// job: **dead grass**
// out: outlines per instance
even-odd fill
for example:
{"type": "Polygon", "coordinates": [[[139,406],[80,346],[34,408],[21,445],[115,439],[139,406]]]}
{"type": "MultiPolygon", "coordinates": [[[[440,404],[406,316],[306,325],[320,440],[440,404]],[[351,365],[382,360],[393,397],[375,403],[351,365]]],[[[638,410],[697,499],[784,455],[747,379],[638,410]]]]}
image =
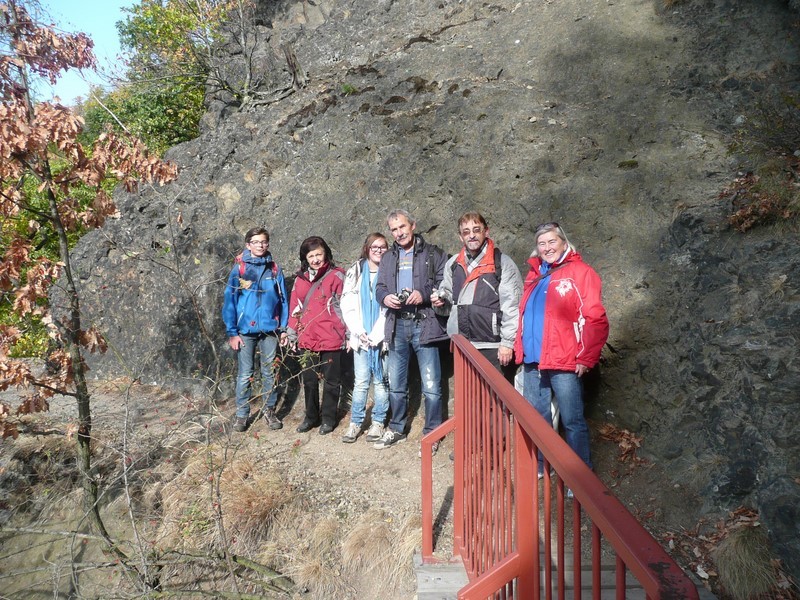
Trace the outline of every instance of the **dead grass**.
{"type": "Polygon", "coordinates": [[[277,473],[257,466],[249,458],[232,454],[226,457],[224,448],[211,448],[200,450],[190,457],[183,471],[162,489],[163,520],[159,538],[162,543],[178,547],[211,550],[221,548],[224,544],[218,524],[218,507],[221,513],[227,536],[233,552],[245,554],[255,553],[268,534],[277,514],[294,497],[291,488],[277,473]],[[219,485],[219,498],[216,490],[219,485]]]}
{"type": "Polygon", "coordinates": [[[757,523],[740,526],[730,531],[713,552],[713,556],[722,586],[736,600],[747,600],[759,597],[775,589],[778,582],[773,565],[766,532],[757,523]]]}
{"type": "Polygon", "coordinates": [[[406,588],[413,579],[413,554],[421,544],[421,528],[418,515],[414,514],[396,522],[392,516],[380,511],[371,511],[365,514],[351,527],[334,517],[316,515],[308,505],[295,503],[280,512],[275,521],[269,541],[262,549],[259,562],[276,565],[280,571],[293,579],[299,589],[307,591],[311,600],[341,598],[393,596],[397,590],[406,588]]]}
{"type": "Polygon", "coordinates": [[[14,507],[15,511],[29,514],[35,517],[38,512],[47,508],[49,504],[69,494],[74,487],[79,475],[76,462],[74,441],[68,439],[61,435],[51,435],[40,437],[22,436],[12,444],[11,457],[0,474],[2,479],[0,498],[4,504],[14,507]]]}

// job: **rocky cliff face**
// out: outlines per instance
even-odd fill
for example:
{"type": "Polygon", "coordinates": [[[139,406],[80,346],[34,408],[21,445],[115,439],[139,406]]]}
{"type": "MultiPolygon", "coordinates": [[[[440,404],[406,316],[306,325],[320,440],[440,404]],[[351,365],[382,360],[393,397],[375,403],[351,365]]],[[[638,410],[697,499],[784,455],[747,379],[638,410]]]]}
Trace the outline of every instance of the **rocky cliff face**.
{"type": "MultiPolygon", "coordinates": [[[[261,82],[256,105],[242,111],[223,95],[210,96],[202,137],[169,151],[182,170],[179,181],[169,187],[116,195],[122,218],[83,238],[76,252],[88,317],[107,333],[113,351],[91,363],[95,376],[132,373],[144,379],[196,390],[217,375],[216,359],[229,379],[234,360],[227,354],[219,312],[224,281],[247,228],[262,223],[272,231],[272,251],[289,274],[297,267],[299,242],[312,233],[326,238],[339,262],[350,263],[368,231],[384,229],[383,215],[394,206],[413,211],[426,238],[455,252],[455,218],[468,208],[485,213],[495,241],[522,266],[532,247],[531,233],[539,222],[557,220],[602,278],[612,329],[588,415],[644,434],[646,453],[672,470],[689,497],[686,524],[744,503],[759,508],[776,551],[796,575],[800,574],[799,397],[800,263],[796,226],[761,228],[742,236],[727,225],[731,202],[717,196],[748,160],[728,153],[731,135],[764,94],[799,83],[796,17],[781,0],[664,3],[647,1],[515,0],[306,0],[262,1],[260,23],[251,33],[259,45],[250,64],[261,82]],[[286,48],[296,59],[294,72],[286,66],[286,48]]],[[[245,72],[245,57],[231,41],[230,74],[245,72]]]]}

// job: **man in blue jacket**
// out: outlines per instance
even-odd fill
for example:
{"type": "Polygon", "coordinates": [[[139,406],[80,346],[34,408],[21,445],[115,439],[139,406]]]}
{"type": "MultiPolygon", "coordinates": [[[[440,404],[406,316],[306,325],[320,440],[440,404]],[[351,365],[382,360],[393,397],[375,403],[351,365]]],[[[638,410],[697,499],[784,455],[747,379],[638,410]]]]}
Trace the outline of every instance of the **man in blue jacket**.
{"type": "Polygon", "coordinates": [[[260,353],[262,389],[262,402],[267,401],[263,414],[271,430],[283,427],[275,412],[278,396],[275,384],[274,363],[278,344],[287,345],[286,327],[289,313],[283,272],[274,261],[269,251],[269,233],[261,226],[249,230],[245,236],[245,249],[232,269],[225,289],[222,315],[230,347],[238,354],[238,372],[236,386],[236,412],[233,422],[233,429],[240,432],[246,430],[249,414],[256,353],[260,353]]]}
{"type": "Polygon", "coordinates": [[[385,337],[389,347],[388,359],[389,395],[392,416],[389,425],[382,438],[373,445],[378,449],[385,449],[406,439],[406,425],[408,398],[408,368],[412,349],[417,358],[425,403],[425,417],[424,434],[429,432],[442,423],[441,386],[441,371],[438,342],[447,338],[445,329],[431,307],[430,296],[442,280],[447,255],[437,246],[426,243],[420,235],[415,234],[416,221],[406,210],[395,209],[387,216],[387,223],[395,242],[381,260],[376,287],[376,296],[379,303],[387,307],[385,337]]]}

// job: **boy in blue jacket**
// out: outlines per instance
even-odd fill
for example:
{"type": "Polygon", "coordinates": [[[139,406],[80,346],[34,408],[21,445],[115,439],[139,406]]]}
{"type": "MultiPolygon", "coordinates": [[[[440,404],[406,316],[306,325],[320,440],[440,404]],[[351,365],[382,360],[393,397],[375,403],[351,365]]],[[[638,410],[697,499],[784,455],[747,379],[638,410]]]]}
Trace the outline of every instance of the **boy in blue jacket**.
{"type": "Polygon", "coordinates": [[[274,261],[269,251],[269,233],[264,227],[257,227],[249,230],[245,236],[245,250],[237,259],[228,279],[224,294],[222,314],[230,347],[238,354],[238,372],[236,386],[236,412],[233,422],[233,429],[240,432],[246,430],[249,414],[256,352],[260,353],[262,392],[266,405],[263,415],[271,429],[281,429],[282,425],[275,412],[278,397],[275,383],[274,364],[278,344],[284,346],[287,342],[286,327],[289,313],[283,272],[274,261]]]}

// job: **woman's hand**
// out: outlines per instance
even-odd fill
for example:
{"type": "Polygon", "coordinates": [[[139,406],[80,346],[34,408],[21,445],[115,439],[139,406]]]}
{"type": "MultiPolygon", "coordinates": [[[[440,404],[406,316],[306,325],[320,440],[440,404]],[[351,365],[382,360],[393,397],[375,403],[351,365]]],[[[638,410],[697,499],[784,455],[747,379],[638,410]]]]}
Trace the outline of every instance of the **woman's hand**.
{"type": "Polygon", "coordinates": [[[575,371],[578,377],[581,377],[589,371],[590,369],[584,365],[580,364],[576,364],[576,366],[575,371]]]}

